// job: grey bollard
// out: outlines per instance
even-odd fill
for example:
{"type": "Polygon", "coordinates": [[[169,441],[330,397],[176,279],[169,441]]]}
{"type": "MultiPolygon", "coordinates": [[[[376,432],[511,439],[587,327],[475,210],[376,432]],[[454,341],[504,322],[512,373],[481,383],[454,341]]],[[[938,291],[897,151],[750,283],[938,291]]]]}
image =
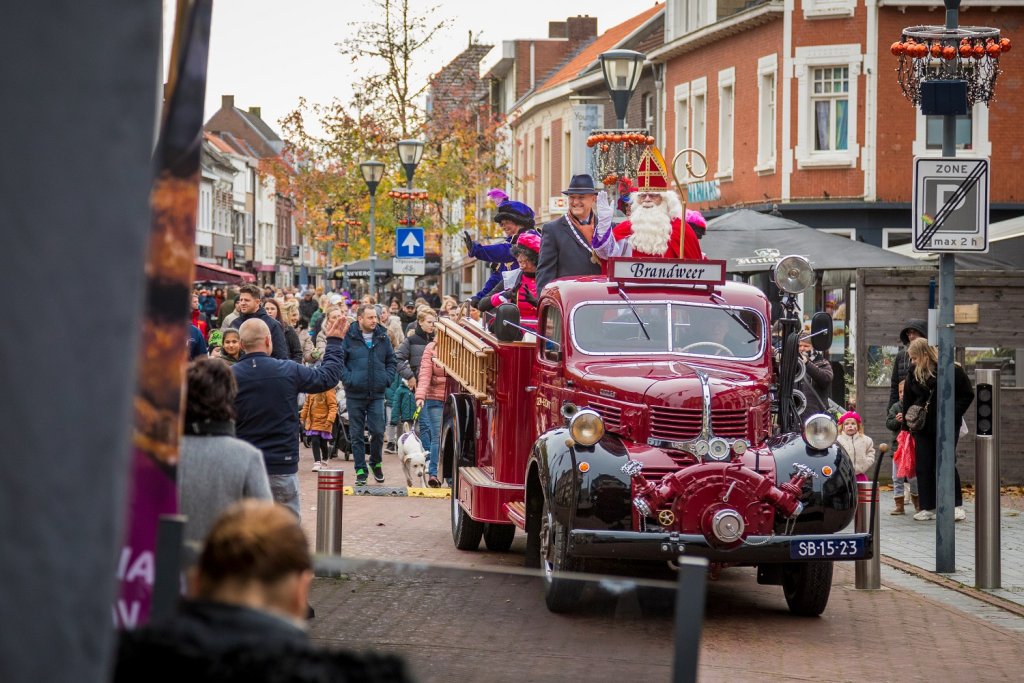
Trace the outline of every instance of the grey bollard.
{"type": "Polygon", "coordinates": [[[857,481],[857,487],[858,499],[855,520],[855,533],[866,533],[873,529],[872,538],[872,558],[864,560],[855,561],[855,589],[877,590],[881,588],[880,565],[880,525],[878,499],[878,490],[874,481],[857,481]]]}
{"type": "Polygon", "coordinates": [[[698,679],[698,664],[705,607],[708,560],[698,557],[680,556],[678,560],[678,586],[676,600],[675,629],[675,646],[672,679],[673,683],[695,683],[698,679]]]}
{"type": "MultiPolygon", "coordinates": [[[[343,498],[344,494],[344,471],[339,469],[324,469],[319,471],[318,481],[317,504],[316,551],[317,555],[341,556],[342,547],[343,498]]],[[[336,576],[336,572],[317,570],[317,576],[336,576]]]]}
{"type": "Polygon", "coordinates": [[[975,542],[976,575],[975,584],[977,588],[992,589],[1001,588],[1000,471],[1000,370],[979,368],[976,372],[976,457],[975,461],[976,501],[975,511],[976,517],[975,542]]]}

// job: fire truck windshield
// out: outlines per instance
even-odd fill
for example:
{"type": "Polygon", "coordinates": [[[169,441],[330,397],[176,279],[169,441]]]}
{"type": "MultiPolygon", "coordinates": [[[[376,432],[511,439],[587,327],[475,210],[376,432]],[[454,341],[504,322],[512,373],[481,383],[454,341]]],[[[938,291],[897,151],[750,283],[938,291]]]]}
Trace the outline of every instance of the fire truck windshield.
{"type": "Polygon", "coordinates": [[[577,306],[572,313],[572,336],[576,347],[585,353],[598,355],[617,354],[679,354],[747,360],[758,358],[763,353],[766,325],[761,315],[751,309],[672,302],[634,302],[632,310],[627,303],[587,303],[577,306]],[[649,335],[644,335],[638,316],[649,335]]]}

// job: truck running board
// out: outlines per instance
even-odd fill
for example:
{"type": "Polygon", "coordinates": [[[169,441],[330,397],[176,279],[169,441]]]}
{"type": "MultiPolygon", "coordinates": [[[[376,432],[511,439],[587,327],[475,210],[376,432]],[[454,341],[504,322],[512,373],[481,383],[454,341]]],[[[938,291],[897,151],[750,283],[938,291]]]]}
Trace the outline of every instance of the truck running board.
{"type": "Polygon", "coordinates": [[[526,510],[524,501],[515,501],[504,504],[505,510],[510,520],[517,527],[523,530],[526,528],[526,510]]]}

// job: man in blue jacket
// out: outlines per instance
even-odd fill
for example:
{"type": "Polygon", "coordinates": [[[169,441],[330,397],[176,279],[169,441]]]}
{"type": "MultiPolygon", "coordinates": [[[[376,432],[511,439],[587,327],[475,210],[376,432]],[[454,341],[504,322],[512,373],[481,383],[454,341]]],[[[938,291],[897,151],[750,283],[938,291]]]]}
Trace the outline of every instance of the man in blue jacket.
{"type": "Polygon", "coordinates": [[[349,418],[349,436],[351,441],[357,486],[365,485],[367,478],[366,446],[363,428],[370,431],[370,450],[369,467],[377,482],[384,482],[384,474],[381,466],[385,425],[385,392],[395,378],[397,367],[396,357],[384,327],[379,324],[375,307],[364,303],[357,308],[357,324],[350,327],[341,348],[342,378],[346,394],[346,402],[349,418]]]}
{"type": "Polygon", "coordinates": [[[323,326],[327,340],[322,365],[313,369],[300,363],[271,357],[274,349],[270,329],[262,320],[253,318],[241,324],[239,331],[245,356],[231,368],[239,387],[235,402],[236,422],[236,436],[262,450],[274,500],[290,508],[299,516],[298,468],[299,456],[299,417],[296,409],[298,392],[319,393],[335,387],[341,378],[344,368],[342,360],[342,342],[350,324],[345,316],[323,326]]]}

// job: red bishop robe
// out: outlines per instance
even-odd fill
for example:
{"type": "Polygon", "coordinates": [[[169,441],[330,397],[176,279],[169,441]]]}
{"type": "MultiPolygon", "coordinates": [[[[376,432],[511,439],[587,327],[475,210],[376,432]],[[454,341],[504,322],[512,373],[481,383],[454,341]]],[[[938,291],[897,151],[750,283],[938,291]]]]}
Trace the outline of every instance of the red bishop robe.
{"type": "MultiPolygon", "coordinates": [[[[683,256],[679,255],[680,232],[682,222],[680,218],[672,218],[671,223],[672,227],[670,236],[664,253],[652,254],[642,252],[634,248],[631,256],[637,258],[650,257],[695,260],[701,260],[705,258],[702,252],[697,235],[690,226],[686,224],[686,235],[683,256]]],[[[613,236],[618,241],[624,240],[633,234],[631,222],[627,220],[620,223],[613,228],[613,236]]]]}

